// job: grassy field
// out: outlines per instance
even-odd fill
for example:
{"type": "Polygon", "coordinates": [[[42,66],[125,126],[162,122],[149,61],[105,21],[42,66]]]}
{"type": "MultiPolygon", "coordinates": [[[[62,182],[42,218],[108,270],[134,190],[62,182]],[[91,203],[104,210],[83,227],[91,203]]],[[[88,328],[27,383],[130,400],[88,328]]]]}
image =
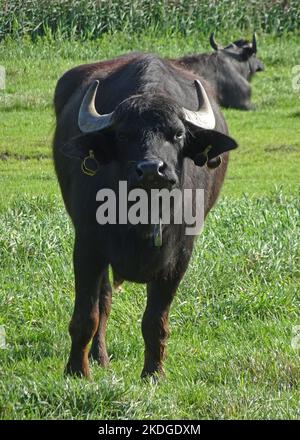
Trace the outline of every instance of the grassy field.
{"type": "MultiPolygon", "coordinates": [[[[253,100],[256,112],[225,111],[231,135],[237,139],[240,148],[232,153],[228,174],[219,203],[209,217],[204,231],[199,238],[192,262],[178,292],[170,317],[171,334],[166,365],[167,378],[158,385],[144,384],[139,379],[143,353],[143,344],[140,327],[145,301],[145,286],[125,283],[124,292],[115,294],[108,332],[108,346],[112,364],[106,372],[92,365],[92,381],[65,378],[62,374],[70,344],[67,328],[73,305],[73,276],[71,262],[73,232],[62,204],[51,160],[51,140],[54,124],[52,97],[56,81],[65,70],[77,64],[114,56],[130,50],[147,50],[170,56],[207,50],[208,44],[201,35],[193,34],[186,38],[174,35],[164,38],[106,34],[99,41],[67,42],[57,39],[8,41],[0,43],[0,64],[6,68],[6,91],[1,91],[0,166],[0,324],[5,326],[7,348],[0,351],[0,418],[128,418],[300,418],[300,349],[292,348],[293,326],[300,325],[299,259],[300,119],[300,93],[292,90],[292,67],[300,62],[300,37],[284,37],[258,36],[259,55],[267,69],[253,80],[253,100]]],[[[241,34],[219,36],[219,40],[226,42],[241,34]]]]}

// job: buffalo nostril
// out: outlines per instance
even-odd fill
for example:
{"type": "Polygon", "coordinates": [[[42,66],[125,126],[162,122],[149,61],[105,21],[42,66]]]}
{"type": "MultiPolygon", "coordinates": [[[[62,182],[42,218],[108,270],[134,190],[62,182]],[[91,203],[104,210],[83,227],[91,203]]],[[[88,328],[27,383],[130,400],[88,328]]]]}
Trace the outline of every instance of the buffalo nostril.
{"type": "Polygon", "coordinates": [[[158,172],[160,175],[164,175],[163,174],[166,168],[166,164],[163,162],[161,160],[158,166],[158,172]]]}
{"type": "Polygon", "coordinates": [[[136,167],[136,172],[140,179],[141,178],[160,175],[161,177],[163,174],[163,172],[166,166],[163,161],[159,160],[144,160],[140,162],[139,162],[136,167]]]}

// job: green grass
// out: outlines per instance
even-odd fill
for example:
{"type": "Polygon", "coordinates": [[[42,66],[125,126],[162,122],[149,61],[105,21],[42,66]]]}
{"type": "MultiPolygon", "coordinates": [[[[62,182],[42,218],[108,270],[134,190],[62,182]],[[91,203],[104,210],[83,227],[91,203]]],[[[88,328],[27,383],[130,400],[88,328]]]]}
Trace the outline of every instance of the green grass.
{"type": "MultiPolygon", "coordinates": [[[[39,40],[33,45],[28,39],[0,43],[0,64],[7,68],[7,89],[0,92],[1,105],[0,164],[0,324],[6,328],[7,349],[0,351],[0,418],[98,418],[300,418],[300,351],[291,346],[293,326],[300,325],[299,262],[299,180],[300,152],[299,94],[292,90],[292,68],[300,59],[300,37],[278,38],[259,35],[259,54],[266,66],[266,71],[258,75],[253,82],[253,101],[258,109],[254,112],[225,111],[231,135],[239,141],[239,149],[232,153],[229,170],[220,200],[208,218],[205,229],[199,238],[190,267],[181,285],[171,311],[170,324],[171,332],[166,363],[167,378],[155,387],[139,380],[143,357],[143,343],[140,328],[145,302],[145,286],[126,283],[122,294],[115,293],[108,331],[108,347],[112,366],[105,372],[93,364],[91,381],[64,378],[63,371],[70,345],[67,329],[73,306],[73,277],[71,261],[73,232],[62,204],[52,164],[50,147],[54,124],[52,97],[56,79],[67,69],[77,64],[109,57],[131,50],[150,50],[170,57],[209,49],[202,35],[157,37],[117,34],[113,36],[106,34],[100,40],[81,42],[49,39],[39,40]]],[[[242,35],[228,35],[218,38],[225,42],[242,35]]]]}

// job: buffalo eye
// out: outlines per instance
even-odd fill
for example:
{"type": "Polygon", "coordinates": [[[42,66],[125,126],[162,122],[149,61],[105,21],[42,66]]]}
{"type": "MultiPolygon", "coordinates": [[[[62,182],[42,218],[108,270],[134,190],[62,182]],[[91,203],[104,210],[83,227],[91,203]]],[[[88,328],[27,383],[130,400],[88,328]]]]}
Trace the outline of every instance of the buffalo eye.
{"type": "Polygon", "coordinates": [[[177,140],[182,140],[184,136],[184,132],[183,130],[179,130],[175,133],[174,138],[177,140]]]}

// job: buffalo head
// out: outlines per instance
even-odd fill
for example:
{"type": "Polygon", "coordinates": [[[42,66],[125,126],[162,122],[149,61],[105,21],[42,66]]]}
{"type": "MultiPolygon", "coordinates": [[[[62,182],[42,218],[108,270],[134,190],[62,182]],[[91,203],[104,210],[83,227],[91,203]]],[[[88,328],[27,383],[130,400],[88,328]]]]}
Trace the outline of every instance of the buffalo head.
{"type": "Polygon", "coordinates": [[[246,79],[250,81],[252,76],[257,72],[264,70],[264,66],[260,60],[256,57],[257,49],[257,44],[255,32],[253,35],[252,42],[243,39],[237,40],[223,48],[216,42],[214,36],[214,32],[210,36],[210,43],[212,48],[216,51],[223,54],[231,60],[242,75],[246,79]]]}
{"type": "Polygon", "coordinates": [[[101,114],[96,110],[95,102],[99,81],[95,80],[90,86],[83,97],[78,116],[78,125],[82,134],[63,147],[63,153],[70,157],[84,159],[92,146],[98,162],[102,164],[114,161],[118,164],[118,175],[121,180],[127,180],[132,187],[140,186],[147,188],[167,187],[171,188],[180,184],[183,158],[188,157],[193,160],[196,165],[214,168],[220,163],[219,155],[226,151],[236,148],[237,144],[232,138],[216,130],[216,120],[212,106],[204,88],[199,80],[195,80],[195,92],[198,98],[198,110],[194,111],[181,107],[171,98],[163,94],[155,93],[145,93],[128,97],[123,101],[110,114],[101,114]]]}

